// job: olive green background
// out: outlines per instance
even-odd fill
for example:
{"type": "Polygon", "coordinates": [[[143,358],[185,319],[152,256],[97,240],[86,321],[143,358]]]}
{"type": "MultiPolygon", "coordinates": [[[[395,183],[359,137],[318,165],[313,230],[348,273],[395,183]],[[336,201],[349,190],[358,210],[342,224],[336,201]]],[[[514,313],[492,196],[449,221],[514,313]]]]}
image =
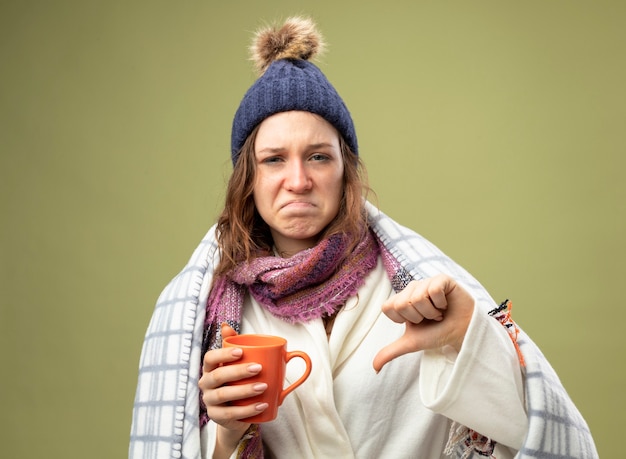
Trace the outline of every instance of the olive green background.
{"type": "Polygon", "coordinates": [[[341,94],[355,117],[362,156],[382,210],[426,236],[480,279],[496,299],[512,298],[516,320],[542,348],[590,426],[602,458],[620,457],[625,412],[624,269],[626,222],[625,148],[626,90],[626,3],[621,1],[294,1],[4,1],[0,3],[1,301],[1,441],[3,458],[125,458],[140,346],[157,294],[184,264],[222,206],[224,183],[230,172],[229,141],[231,118],[244,92],[254,80],[246,49],[252,31],[265,22],[299,13],[313,15],[331,46],[319,64],[341,94]]]}

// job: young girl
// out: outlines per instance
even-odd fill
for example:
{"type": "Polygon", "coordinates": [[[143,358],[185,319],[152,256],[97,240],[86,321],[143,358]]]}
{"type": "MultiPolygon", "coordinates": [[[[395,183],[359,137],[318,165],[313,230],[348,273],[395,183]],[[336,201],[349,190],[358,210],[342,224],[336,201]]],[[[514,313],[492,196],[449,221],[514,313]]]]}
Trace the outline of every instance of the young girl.
{"type": "MultiPolygon", "coordinates": [[[[364,198],[367,190],[353,120],[342,99],[318,67],[309,61],[324,45],[313,23],[309,19],[292,18],[280,28],[263,30],[255,37],[254,56],[261,75],[245,95],[233,120],[231,156],[234,168],[228,187],[224,210],[179,276],[167,287],[159,299],[144,345],[131,436],[130,457],[167,457],[222,458],[235,457],[336,458],[549,457],[597,457],[597,453],[586,424],[536,345],[511,321],[508,301],[498,306],[475,279],[426,240],[387,217],[364,198]],[[311,377],[284,400],[276,420],[259,425],[241,421],[268,408],[266,404],[233,405],[229,402],[254,396],[266,390],[265,384],[230,385],[263,371],[260,365],[237,364],[241,350],[221,347],[222,337],[240,333],[261,333],[286,337],[289,348],[306,351],[314,362],[311,377]]],[[[285,380],[296,380],[302,371],[290,364],[285,380]]]]}

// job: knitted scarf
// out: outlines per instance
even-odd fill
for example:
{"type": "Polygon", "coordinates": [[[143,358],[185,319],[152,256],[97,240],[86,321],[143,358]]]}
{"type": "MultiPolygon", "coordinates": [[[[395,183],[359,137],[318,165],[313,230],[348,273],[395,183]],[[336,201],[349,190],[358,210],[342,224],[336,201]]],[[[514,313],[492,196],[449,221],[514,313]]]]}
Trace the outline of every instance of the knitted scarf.
{"type": "MultiPolygon", "coordinates": [[[[366,276],[376,265],[378,256],[381,255],[387,272],[392,279],[405,271],[374,236],[368,229],[353,251],[348,251],[349,235],[336,234],[319,242],[315,247],[302,251],[290,258],[282,258],[275,256],[261,256],[248,263],[243,263],[227,274],[216,278],[207,301],[202,356],[207,350],[221,347],[221,323],[227,323],[239,333],[245,295],[248,291],[257,302],[275,316],[290,323],[300,323],[334,314],[364,283],[366,276]]],[[[208,421],[205,406],[201,400],[201,426],[208,421]]]]}
{"type": "MultiPolygon", "coordinates": [[[[144,341],[133,418],[129,456],[134,458],[182,456],[199,459],[201,448],[197,406],[198,394],[197,377],[201,367],[202,323],[195,325],[198,319],[204,321],[204,316],[197,314],[197,308],[206,308],[206,298],[202,292],[204,282],[212,276],[217,247],[215,229],[211,228],[184,268],[165,289],[160,296],[144,341]]],[[[527,334],[501,320],[499,314],[509,315],[498,308],[490,313],[513,333],[525,362],[524,381],[529,423],[528,433],[518,455],[525,457],[552,457],[597,458],[598,454],[587,424],[561,384],[556,373],[536,345],[527,334]]],[[[381,249],[380,255],[395,291],[399,291],[413,278],[418,279],[444,273],[463,283],[475,299],[480,310],[488,311],[496,306],[486,290],[466,271],[420,235],[400,225],[370,204],[365,202],[369,222],[381,249]]],[[[236,453],[239,458],[259,458],[263,455],[260,426],[253,424],[242,440],[236,453]]],[[[452,454],[457,458],[466,457],[466,442],[452,454]]],[[[470,457],[484,457],[484,449],[470,457]]]]}

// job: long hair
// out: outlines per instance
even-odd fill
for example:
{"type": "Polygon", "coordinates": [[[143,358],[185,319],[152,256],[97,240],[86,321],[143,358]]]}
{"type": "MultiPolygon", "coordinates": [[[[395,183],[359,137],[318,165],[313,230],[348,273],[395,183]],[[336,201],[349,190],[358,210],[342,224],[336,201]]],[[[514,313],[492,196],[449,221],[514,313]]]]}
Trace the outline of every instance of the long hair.
{"type": "MultiPolygon", "coordinates": [[[[258,129],[258,125],[248,137],[242,147],[227,186],[224,208],[217,221],[217,238],[221,257],[214,273],[216,277],[226,273],[242,262],[248,262],[257,257],[267,255],[272,252],[273,241],[269,227],[260,216],[255,207],[253,195],[256,172],[256,166],[254,146],[258,129]]],[[[364,207],[364,200],[370,190],[368,185],[365,167],[359,157],[353,153],[340,135],[339,144],[344,166],[343,181],[343,191],[340,205],[337,215],[319,235],[319,239],[340,233],[351,235],[350,251],[358,244],[367,228],[367,217],[364,207]]]]}

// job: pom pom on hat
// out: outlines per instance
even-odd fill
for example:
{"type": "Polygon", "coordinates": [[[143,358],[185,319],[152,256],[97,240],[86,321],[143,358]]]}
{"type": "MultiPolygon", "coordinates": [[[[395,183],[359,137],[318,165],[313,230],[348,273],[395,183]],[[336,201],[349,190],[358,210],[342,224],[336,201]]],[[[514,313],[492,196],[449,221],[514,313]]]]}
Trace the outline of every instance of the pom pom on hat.
{"type": "Polygon", "coordinates": [[[272,62],[281,59],[292,59],[311,60],[317,55],[322,53],[325,46],[322,36],[317,30],[315,24],[308,18],[295,17],[287,20],[280,29],[269,27],[259,30],[256,34],[250,49],[251,58],[259,75],[262,75],[272,62]]]}
{"type": "Polygon", "coordinates": [[[294,110],[312,112],[322,117],[336,128],[353,152],[358,154],[358,145],[354,125],[350,114],[342,99],[318,67],[308,61],[324,50],[324,42],[314,23],[309,19],[297,17],[288,19],[280,28],[264,28],[257,33],[250,48],[252,59],[260,76],[244,96],[234,118],[231,139],[231,159],[235,165],[241,148],[253,129],[266,118],[276,113],[294,110]]]}

